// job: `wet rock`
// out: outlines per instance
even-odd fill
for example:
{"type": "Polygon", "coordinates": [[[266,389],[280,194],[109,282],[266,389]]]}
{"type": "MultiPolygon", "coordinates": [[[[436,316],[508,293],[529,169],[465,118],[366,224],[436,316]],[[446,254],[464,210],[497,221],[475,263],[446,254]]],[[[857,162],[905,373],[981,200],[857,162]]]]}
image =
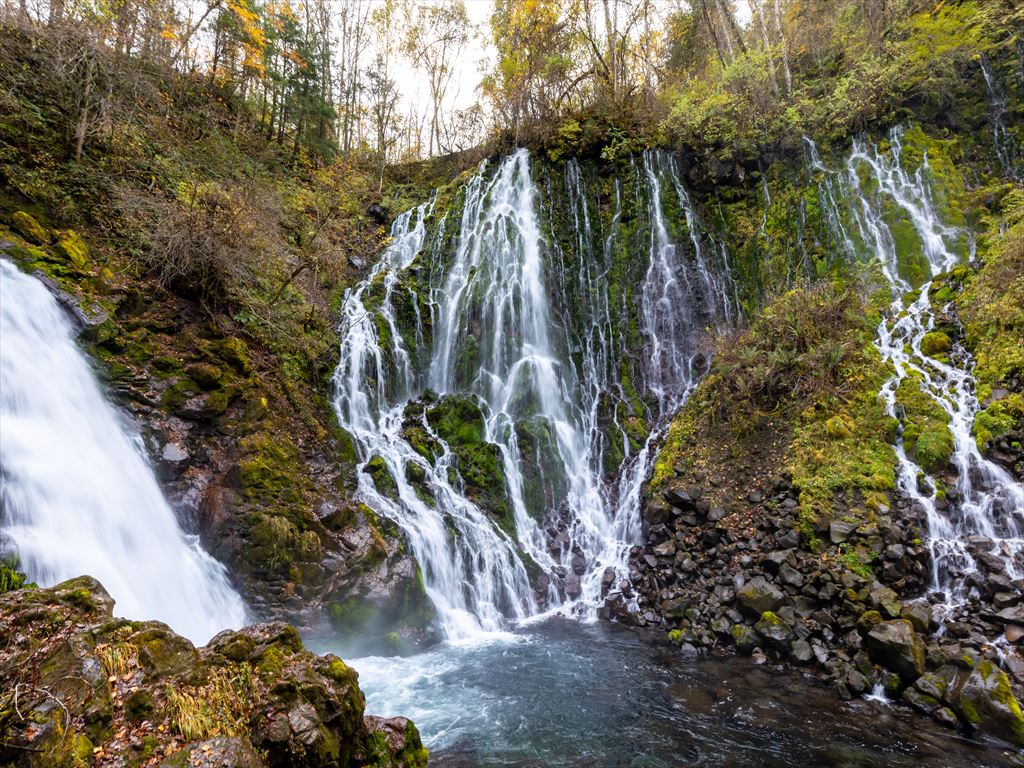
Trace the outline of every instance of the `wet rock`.
{"type": "Polygon", "coordinates": [[[754,615],[760,616],[766,611],[774,611],[784,602],[785,596],[779,588],[773,584],[766,582],[763,578],[757,577],[737,590],[737,600],[741,606],[754,615]]]}
{"type": "Polygon", "coordinates": [[[993,618],[1005,624],[1014,624],[1024,626],[1024,605],[1015,605],[1001,610],[994,614],[988,614],[993,618]]]}
{"type": "Polygon", "coordinates": [[[925,693],[914,687],[907,687],[902,694],[902,700],[913,708],[925,714],[929,714],[934,710],[940,706],[940,700],[925,693]]]}
{"type": "Polygon", "coordinates": [[[924,672],[925,658],[924,643],[914,630],[910,622],[904,619],[881,622],[872,627],[866,636],[868,652],[873,661],[897,673],[907,681],[914,681],[924,672]]]}
{"type": "Polygon", "coordinates": [[[735,624],[731,629],[731,634],[735,645],[738,651],[745,654],[750,654],[761,644],[762,640],[759,634],[752,628],[744,624],[735,624]]]}
{"type": "Polygon", "coordinates": [[[1013,695],[1008,678],[1004,672],[987,660],[981,662],[969,675],[959,691],[956,706],[964,721],[975,727],[1019,746],[1024,746],[1024,719],[1019,702],[1013,695]]]}
{"type": "Polygon", "coordinates": [[[771,611],[766,610],[762,614],[760,619],[755,623],[754,628],[765,640],[769,645],[777,650],[787,650],[796,637],[791,626],[779,616],[771,611]]]}
{"type": "Polygon", "coordinates": [[[949,728],[958,728],[960,724],[956,715],[949,707],[939,707],[931,713],[932,718],[938,723],[949,728]]]}
{"type": "Polygon", "coordinates": [[[566,593],[569,597],[574,599],[580,596],[581,592],[581,581],[578,575],[574,573],[566,575],[564,582],[566,593]]]}
{"type": "Polygon", "coordinates": [[[46,754],[47,760],[30,765],[86,765],[96,752],[110,765],[141,765],[141,741],[122,736],[134,724],[176,722],[181,708],[191,702],[218,702],[184,730],[180,726],[147,728],[148,752],[163,768],[297,766],[305,768],[354,768],[367,765],[424,768],[427,757],[414,726],[406,720],[363,722],[364,699],[353,671],[334,655],[318,656],[305,650],[293,626],[276,622],[220,633],[204,648],[197,648],[159,622],[133,622],[112,617],[113,602],[97,581],[82,577],[49,589],[22,589],[0,595],[0,636],[19,639],[0,648],[0,690],[23,690],[19,706],[23,717],[0,719],[0,763],[12,748],[20,755],[46,754]],[[177,703],[171,693],[182,694],[185,704],[177,703]],[[64,718],[53,717],[59,706],[64,718]]]}
{"type": "Polygon", "coordinates": [[[391,766],[395,768],[423,768],[427,765],[428,755],[427,750],[423,747],[419,732],[411,721],[404,717],[384,718],[366,715],[363,719],[367,730],[371,736],[368,753],[363,759],[370,765],[391,766]]]}

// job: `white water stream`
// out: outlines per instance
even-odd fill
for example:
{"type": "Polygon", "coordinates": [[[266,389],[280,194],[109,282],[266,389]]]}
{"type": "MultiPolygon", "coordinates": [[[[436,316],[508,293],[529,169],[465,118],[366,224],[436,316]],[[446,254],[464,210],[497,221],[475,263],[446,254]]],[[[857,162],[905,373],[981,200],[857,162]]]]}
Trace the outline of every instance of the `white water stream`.
{"type": "Polygon", "coordinates": [[[901,435],[896,444],[898,489],[924,512],[932,564],[932,586],[951,606],[963,601],[967,592],[964,578],[978,568],[968,549],[971,537],[983,536],[1012,579],[1021,576],[1018,558],[1024,546],[1024,488],[1001,467],[982,456],[972,431],[979,408],[969,354],[957,346],[945,360],[922,351],[924,336],[937,327],[936,315],[942,308],[932,306],[930,290],[934,277],[952,269],[962,258],[958,250],[972,257],[972,245],[964,232],[941,222],[930,189],[927,156],[912,175],[901,165],[902,131],[893,129],[886,152],[862,140],[855,140],[844,169],[833,172],[822,163],[812,142],[808,141],[812,169],[822,173],[821,193],[829,223],[853,258],[857,258],[862,244],[870,256],[878,260],[891,287],[893,302],[878,330],[877,348],[896,371],[881,390],[889,415],[898,417],[897,390],[908,376],[947,414],[953,442],[951,465],[955,472],[954,488],[947,503],[939,503],[937,478],[930,476],[907,455],[901,435]],[[917,285],[900,271],[900,256],[891,223],[894,216],[913,226],[928,272],[917,285]]]}
{"type": "Polygon", "coordinates": [[[143,454],[140,439],[124,417],[104,399],[86,359],[76,345],[70,321],[41,281],[22,273],[8,260],[0,261],[0,550],[13,549],[31,580],[46,586],[84,574],[97,578],[115,599],[117,615],[138,619],[159,619],[196,642],[204,642],[221,629],[241,626],[247,617],[244,605],[227,580],[225,569],[202,549],[195,537],[183,533],[143,454]]]}
{"type": "Polygon", "coordinates": [[[640,538],[639,493],[649,468],[652,440],[664,418],[683,401],[701,372],[698,343],[708,323],[736,314],[734,295],[705,257],[695,215],[672,163],[661,153],[644,154],[637,181],[646,191],[650,235],[646,273],[640,286],[630,286],[635,321],[645,349],[627,350],[621,325],[613,316],[608,276],[621,208],[621,185],[615,184],[615,210],[606,236],[593,233],[584,180],[575,162],[564,168],[573,236],[567,245],[557,246],[542,233],[543,201],[533,178],[527,151],[518,149],[492,170],[485,163],[464,188],[458,234],[449,253],[439,246],[449,219],[434,221],[428,204],[400,216],[392,228],[392,243],[366,279],[348,294],[342,312],[340,364],[334,376],[339,423],[355,437],[361,460],[384,461],[397,489],[391,496],[377,488],[369,472],[360,472],[359,493],[373,508],[400,524],[423,571],[426,590],[437,608],[445,634],[451,641],[501,629],[510,622],[557,610],[591,618],[603,600],[602,590],[625,577],[629,549],[640,538]],[[449,448],[424,417],[421,426],[444,450],[431,464],[401,436],[407,403],[427,391],[473,397],[484,415],[484,440],[499,447],[516,536],[501,529],[464,494],[449,448]],[[640,449],[632,450],[616,405],[610,428],[601,429],[602,399],[623,398],[618,366],[624,352],[640,357],[645,395],[654,403],[654,431],[640,449]],[[403,338],[396,288],[409,274],[429,272],[429,343],[418,312],[413,343],[403,338]],[[530,509],[525,489],[527,469],[557,478],[558,498],[551,503],[563,525],[559,533],[539,520],[553,509],[530,509]],[[692,252],[672,242],[662,212],[664,180],[669,180],[690,225],[692,252]],[[610,441],[622,441],[624,458],[615,478],[608,481],[603,466],[610,441]],[[544,457],[522,452],[522,431],[526,426],[549,441],[544,457]],[[545,573],[544,599],[538,601],[528,578],[527,561],[545,573]]]}

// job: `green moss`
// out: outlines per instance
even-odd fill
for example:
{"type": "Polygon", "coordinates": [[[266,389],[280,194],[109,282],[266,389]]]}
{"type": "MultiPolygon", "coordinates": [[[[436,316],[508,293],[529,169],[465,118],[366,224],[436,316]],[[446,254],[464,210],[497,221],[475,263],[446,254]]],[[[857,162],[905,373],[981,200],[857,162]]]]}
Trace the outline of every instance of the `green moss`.
{"type": "Polygon", "coordinates": [[[874,558],[867,555],[859,550],[850,547],[845,543],[839,546],[839,562],[848,569],[864,579],[872,579],[874,575],[870,563],[874,558]]]}
{"type": "Polygon", "coordinates": [[[218,388],[221,384],[224,374],[221,369],[213,365],[206,363],[196,363],[188,366],[185,370],[188,377],[198,385],[201,389],[209,391],[218,388]]]}
{"type": "Polygon", "coordinates": [[[896,392],[897,403],[902,409],[904,415],[902,420],[904,445],[908,455],[921,466],[924,471],[933,474],[943,468],[948,463],[954,447],[952,434],[948,426],[948,416],[942,406],[922,390],[922,383],[917,375],[911,374],[902,381],[896,392]]]}
{"type": "MultiPolygon", "coordinates": [[[[250,527],[250,539],[248,549],[254,561],[251,565],[275,571],[283,571],[296,562],[302,563],[317,562],[324,556],[322,545],[316,533],[310,530],[302,531],[297,524],[284,515],[269,513],[257,512],[250,527]]],[[[301,579],[301,573],[291,573],[292,580],[301,579]]]]}
{"type": "Polygon", "coordinates": [[[977,414],[973,430],[974,436],[983,451],[994,440],[1003,437],[1024,423],[1024,394],[1018,393],[1013,393],[1002,399],[994,402],[977,414]]]}
{"type": "Polygon", "coordinates": [[[50,241],[49,235],[45,228],[30,214],[24,211],[17,211],[11,215],[11,227],[30,242],[37,245],[47,245],[50,241]]]}
{"type": "Polygon", "coordinates": [[[367,462],[364,469],[371,477],[378,492],[397,500],[397,486],[392,476],[385,460],[380,455],[373,455],[367,462]]]}
{"type": "Polygon", "coordinates": [[[19,570],[19,563],[17,557],[5,557],[0,559],[0,595],[10,591],[25,588],[34,588],[36,585],[27,582],[27,575],[19,570]]]}
{"type": "Polygon", "coordinates": [[[964,273],[961,279],[965,287],[956,298],[957,309],[964,328],[966,343],[975,361],[974,372],[979,400],[986,404],[996,389],[1005,389],[1009,395],[988,403],[975,420],[975,436],[982,446],[1014,430],[1024,430],[1024,398],[1018,382],[1024,378],[1024,192],[1018,189],[1007,194],[1002,203],[1002,215],[992,221],[988,236],[982,242],[983,265],[977,274],[964,273]]]}
{"type": "Polygon", "coordinates": [[[55,253],[69,261],[76,269],[81,271],[87,269],[89,262],[89,250],[82,238],[75,232],[71,230],[65,230],[60,233],[54,248],[55,253]]]}
{"type": "Polygon", "coordinates": [[[210,346],[212,353],[217,357],[232,366],[238,373],[247,376],[253,371],[248,347],[242,339],[235,337],[229,337],[212,342],[210,346]]]}
{"type": "Polygon", "coordinates": [[[930,357],[935,357],[939,355],[946,355],[951,350],[952,342],[948,334],[940,331],[933,331],[925,334],[921,342],[921,351],[926,355],[930,357]]]}
{"type": "Polygon", "coordinates": [[[376,609],[373,604],[361,599],[353,597],[340,602],[330,603],[327,607],[326,612],[333,625],[341,634],[344,639],[361,633],[376,617],[376,609]]]}
{"type": "Polygon", "coordinates": [[[308,480],[304,475],[304,466],[298,450],[290,439],[267,432],[260,432],[242,438],[238,443],[242,456],[239,466],[242,485],[246,494],[252,497],[267,499],[275,499],[289,503],[301,503],[303,490],[308,486],[308,480]]]}

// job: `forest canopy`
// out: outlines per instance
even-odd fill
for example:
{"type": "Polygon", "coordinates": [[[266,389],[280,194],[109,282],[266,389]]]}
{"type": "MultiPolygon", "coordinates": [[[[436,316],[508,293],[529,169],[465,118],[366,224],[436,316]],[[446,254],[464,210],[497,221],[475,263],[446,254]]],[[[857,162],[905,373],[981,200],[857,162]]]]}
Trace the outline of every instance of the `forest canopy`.
{"type": "Polygon", "coordinates": [[[556,154],[594,149],[611,158],[640,146],[669,141],[714,153],[727,160],[756,155],[795,142],[804,131],[832,137],[863,129],[872,120],[895,120],[908,105],[936,114],[956,97],[957,73],[999,47],[1019,49],[1024,9],[1008,0],[933,2],[911,0],[500,0],[468,10],[465,1],[385,0],[285,0],[265,3],[257,0],[116,0],[106,3],[53,0],[3,0],[3,22],[67,40],[66,60],[54,71],[77,96],[69,149],[76,158],[102,127],[112,79],[128,77],[135,66],[208,79],[211,98],[225,99],[254,118],[269,138],[290,149],[295,157],[323,163],[338,154],[359,155],[382,165],[461,151],[488,141],[543,144],[556,154]]]}

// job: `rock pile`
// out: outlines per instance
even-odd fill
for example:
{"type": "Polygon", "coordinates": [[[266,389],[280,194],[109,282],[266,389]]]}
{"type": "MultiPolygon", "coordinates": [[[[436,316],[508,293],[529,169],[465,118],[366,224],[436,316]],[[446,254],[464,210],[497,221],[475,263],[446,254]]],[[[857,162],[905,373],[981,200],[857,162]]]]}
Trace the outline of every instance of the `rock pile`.
{"type": "MultiPolygon", "coordinates": [[[[1001,569],[971,575],[971,601],[952,612],[928,601],[929,553],[919,539],[920,522],[910,504],[901,501],[868,519],[851,516],[809,524],[799,518],[797,492],[784,476],[776,480],[768,493],[751,490],[742,509],[714,507],[701,487],[671,487],[645,509],[646,545],[633,550],[630,579],[610,597],[605,614],[629,623],[666,626],[685,651],[732,648],[757,659],[790,662],[832,683],[843,698],[881,690],[947,725],[980,729],[1018,745],[1024,745],[1024,721],[1015,694],[1024,678],[1024,660],[1018,649],[1024,630],[1023,582],[1010,580],[1001,569]]],[[[983,569],[992,543],[978,539],[970,544],[983,569]]]]}

